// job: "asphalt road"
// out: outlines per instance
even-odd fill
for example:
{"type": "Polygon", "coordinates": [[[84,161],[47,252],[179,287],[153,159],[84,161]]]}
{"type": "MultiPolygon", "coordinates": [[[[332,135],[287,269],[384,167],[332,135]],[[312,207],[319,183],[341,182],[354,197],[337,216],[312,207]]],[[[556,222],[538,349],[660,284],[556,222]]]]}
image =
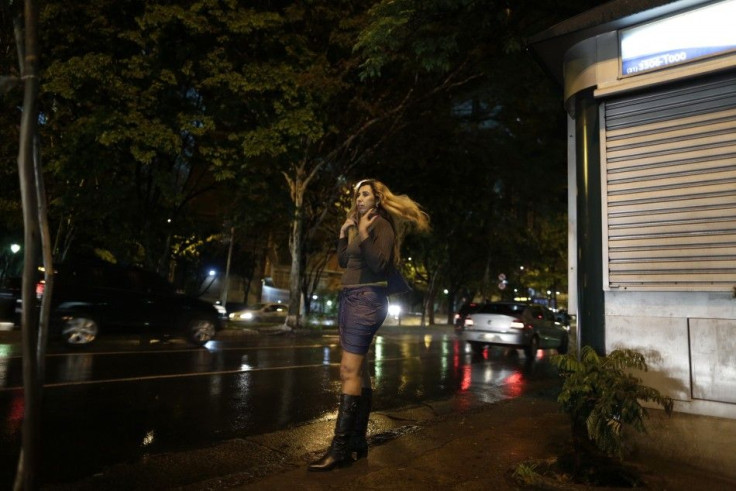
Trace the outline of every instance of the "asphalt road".
{"type": "MultiPolygon", "coordinates": [[[[335,331],[305,335],[279,335],[251,330],[227,330],[205,348],[194,348],[179,340],[141,344],[138,338],[101,339],[95,347],[71,350],[52,345],[48,351],[43,410],[42,483],[75,481],[117,463],[138,460],[148,455],[203,446],[215,442],[274,432],[328,417],[335,409],[340,351],[335,331]]],[[[375,390],[374,405],[378,411],[452,398],[460,403],[459,409],[521,395],[533,385],[556,379],[556,374],[547,361],[550,353],[540,350],[532,364],[520,351],[493,350],[481,356],[474,355],[448,325],[431,328],[386,326],[380,330],[370,357],[375,390]]],[[[11,484],[19,451],[23,410],[21,362],[17,337],[4,333],[0,338],[0,487],[7,488],[11,484]]]]}

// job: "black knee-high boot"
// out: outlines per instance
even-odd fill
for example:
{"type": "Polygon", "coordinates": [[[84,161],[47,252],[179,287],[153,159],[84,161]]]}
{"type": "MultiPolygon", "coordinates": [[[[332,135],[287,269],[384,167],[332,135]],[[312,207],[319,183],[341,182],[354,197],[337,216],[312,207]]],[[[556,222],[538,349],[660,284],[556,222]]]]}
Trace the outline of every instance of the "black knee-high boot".
{"type": "Polygon", "coordinates": [[[373,392],[371,388],[363,388],[355,420],[354,433],[351,438],[350,445],[351,451],[356,453],[356,459],[367,458],[368,450],[368,445],[366,437],[372,403],[372,396],[373,392]]]}
{"type": "Polygon", "coordinates": [[[358,407],[360,403],[361,396],[342,394],[340,401],[334,435],[331,445],[326,454],[318,460],[308,466],[308,471],[328,471],[337,466],[344,466],[352,463],[352,453],[350,449],[350,438],[354,431],[357,412],[358,407]]]}

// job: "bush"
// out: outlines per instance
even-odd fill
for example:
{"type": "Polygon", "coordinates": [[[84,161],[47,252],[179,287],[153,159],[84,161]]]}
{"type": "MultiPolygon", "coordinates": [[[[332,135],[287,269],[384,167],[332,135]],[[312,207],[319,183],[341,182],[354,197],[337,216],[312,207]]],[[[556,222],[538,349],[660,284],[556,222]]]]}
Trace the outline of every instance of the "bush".
{"type": "Polygon", "coordinates": [[[632,369],[647,371],[647,366],[643,355],[635,351],[626,349],[613,351],[606,357],[599,356],[589,345],[582,348],[580,361],[572,354],[553,356],[553,362],[559,369],[564,382],[558,401],[564,410],[572,419],[573,443],[577,452],[589,450],[589,443],[593,442],[595,447],[609,456],[621,459],[623,455],[623,441],[622,430],[624,425],[628,425],[642,433],[646,432],[644,421],[648,413],[639,401],[651,401],[662,406],[668,415],[672,413],[673,403],[671,398],[662,395],[655,389],[642,385],[641,380],[630,373],[632,369]]]}

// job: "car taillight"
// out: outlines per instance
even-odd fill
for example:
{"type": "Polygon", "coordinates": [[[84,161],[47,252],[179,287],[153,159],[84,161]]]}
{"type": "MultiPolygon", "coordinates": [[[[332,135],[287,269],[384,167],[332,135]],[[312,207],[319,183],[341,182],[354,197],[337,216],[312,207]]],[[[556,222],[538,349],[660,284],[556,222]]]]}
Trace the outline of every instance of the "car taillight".
{"type": "Polygon", "coordinates": [[[464,323],[464,327],[473,327],[474,323],[472,317],[468,316],[467,318],[466,316],[464,323]]]}
{"type": "Polygon", "coordinates": [[[515,319],[511,322],[510,326],[513,328],[520,329],[524,329],[526,326],[522,320],[520,319],[515,319]]]}
{"type": "Polygon", "coordinates": [[[45,281],[42,280],[36,284],[35,292],[36,292],[37,299],[41,299],[44,293],[45,289],[45,281]]]}

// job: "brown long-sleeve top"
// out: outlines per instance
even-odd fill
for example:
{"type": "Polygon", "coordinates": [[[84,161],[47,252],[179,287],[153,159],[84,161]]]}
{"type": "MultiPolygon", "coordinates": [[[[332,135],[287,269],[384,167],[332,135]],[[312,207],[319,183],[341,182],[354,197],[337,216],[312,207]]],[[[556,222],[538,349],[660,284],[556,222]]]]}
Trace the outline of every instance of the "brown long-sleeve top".
{"type": "Polygon", "coordinates": [[[393,250],[395,235],[392,226],[385,218],[378,216],[369,229],[369,236],[363,241],[357,234],[349,243],[347,238],[338,239],[338,264],[345,269],[342,278],[342,286],[351,286],[386,282],[393,255],[393,250]]]}

